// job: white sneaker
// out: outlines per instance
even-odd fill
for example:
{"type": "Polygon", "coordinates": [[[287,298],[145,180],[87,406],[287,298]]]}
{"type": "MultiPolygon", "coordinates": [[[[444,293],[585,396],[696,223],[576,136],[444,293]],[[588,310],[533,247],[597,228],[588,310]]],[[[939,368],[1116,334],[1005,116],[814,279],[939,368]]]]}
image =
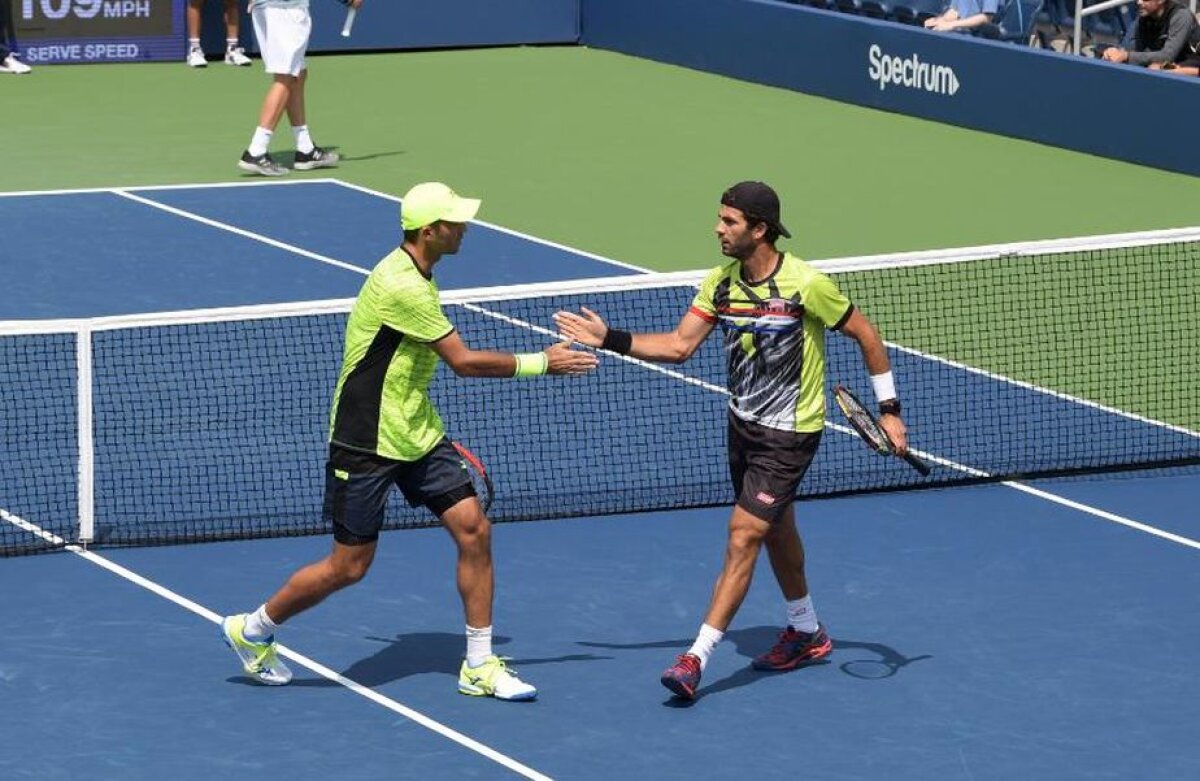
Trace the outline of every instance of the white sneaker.
{"type": "Polygon", "coordinates": [[[206,67],[207,61],[201,47],[191,47],[188,52],[186,62],[189,67],[198,68],[206,67]]]}
{"type": "Polygon", "coordinates": [[[0,65],[0,73],[27,74],[31,72],[32,68],[26,64],[19,61],[14,54],[9,54],[0,65]]]}
{"type": "Polygon", "coordinates": [[[225,64],[233,66],[248,66],[252,64],[252,60],[246,55],[243,46],[227,48],[224,59],[225,64]]]}
{"type": "Polygon", "coordinates": [[[278,656],[274,639],[270,637],[262,641],[251,641],[245,638],[244,631],[247,615],[240,614],[226,617],[222,620],[222,633],[224,641],[238,656],[246,673],[262,683],[269,685],[286,685],[292,678],[292,673],[278,656]]]}
{"type": "Polygon", "coordinates": [[[493,655],[488,657],[479,667],[470,667],[465,659],[460,667],[459,689],[460,693],[473,696],[491,696],[499,700],[526,701],[536,699],[537,689],[533,686],[520,680],[512,668],[507,667],[505,659],[493,655]]]}

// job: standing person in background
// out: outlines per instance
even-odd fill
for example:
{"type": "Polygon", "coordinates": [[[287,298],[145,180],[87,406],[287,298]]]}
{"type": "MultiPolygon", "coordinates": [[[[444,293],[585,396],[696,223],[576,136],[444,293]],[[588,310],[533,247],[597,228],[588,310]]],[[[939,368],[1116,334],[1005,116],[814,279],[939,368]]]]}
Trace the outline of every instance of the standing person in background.
{"type": "Polygon", "coordinates": [[[728,461],[736,502],[730,519],[724,565],[714,587],[705,619],[691,648],[661,675],[661,683],[680,698],[695,698],[703,670],[747,594],[760,549],[766,547],[773,572],[784,597],[787,623],[773,647],[753,660],[754,669],[780,671],[815,663],[832,653],[832,642],[816,614],[806,579],[804,549],[795,524],[794,507],[797,489],[821,441],[825,415],[825,330],[838,330],[858,343],[880,405],[880,423],[900,454],[907,450],[906,432],[885,346],[873,325],[858,311],[829,278],[790,253],[776,249],[777,238],[791,236],[780,220],[780,202],[774,190],[762,182],[744,181],[722,194],[715,231],[723,254],[732,260],[711,271],[673,332],[634,334],[609,327],[595,311],[557,312],[554,318],[561,334],[577,342],[643,360],[683,363],[720,324],[727,358],[730,399],[727,419],[728,461]]]}
{"type": "MultiPolygon", "coordinates": [[[[308,0],[250,0],[250,10],[265,71],[273,78],[260,110],[259,120],[248,147],[237,164],[243,170],[266,176],[280,176],[288,174],[287,168],[275,162],[268,151],[273,133],[285,109],[293,131],[296,147],[293,167],[299,171],[336,166],[340,158],[337,152],[316,146],[306,123],[305,88],[308,74],[305,56],[311,32],[311,19],[308,0]]],[[[358,9],[364,0],[344,0],[347,6],[358,9]]]]}
{"type": "MultiPolygon", "coordinates": [[[[225,64],[235,66],[248,66],[252,63],[239,42],[239,17],[238,0],[224,0],[224,17],[226,32],[226,46],[224,60],[225,64]]],[[[186,18],[188,38],[188,52],[186,58],[187,66],[195,68],[206,67],[207,61],[201,46],[202,11],[205,0],[189,0],[186,12],[186,18]]]]}
{"type": "Polygon", "coordinates": [[[13,31],[10,0],[0,0],[0,73],[27,74],[31,72],[30,66],[18,60],[14,53],[8,48],[7,44],[13,31]]]}

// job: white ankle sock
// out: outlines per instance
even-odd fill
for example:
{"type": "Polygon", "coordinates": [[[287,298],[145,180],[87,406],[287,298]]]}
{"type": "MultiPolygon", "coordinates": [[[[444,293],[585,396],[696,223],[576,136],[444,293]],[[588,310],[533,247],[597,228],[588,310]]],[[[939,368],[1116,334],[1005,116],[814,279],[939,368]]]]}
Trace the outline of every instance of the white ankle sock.
{"type": "Polygon", "coordinates": [[[818,621],[810,594],[801,599],[786,601],[788,625],[800,632],[811,633],[817,631],[818,621]]]}
{"type": "Polygon", "coordinates": [[[492,653],[492,627],[474,628],[468,625],[466,629],[467,648],[466,655],[468,665],[472,667],[479,667],[492,653]]]}
{"type": "Polygon", "coordinates": [[[268,615],[265,603],[253,613],[248,615],[243,631],[243,635],[247,640],[256,641],[261,641],[274,634],[278,626],[268,615]]]}
{"type": "Polygon", "coordinates": [[[315,145],[312,139],[307,125],[300,125],[292,128],[295,140],[297,151],[307,154],[311,153],[315,147],[315,145]]]}
{"type": "Polygon", "coordinates": [[[252,138],[248,150],[252,156],[256,157],[266,153],[268,149],[273,132],[261,127],[257,127],[252,138]]]}
{"type": "Polygon", "coordinates": [[[194,49],[200,49],[200,38],[189,38],[188,41],[189,50],[194,49]]]}
{"type": "Polygon", "coordinates": [[[232,50],[238,47],[238,39],[234,38],[227,38],[226,41],[227,47],[227,51],[232,50]]]}
{"type": "Polygon", "coordinates": [[[700,659],[701,671],[705,668],[709,658],[718,643],[722,640],[724,633],[706,624],[702,624],[696,639],[688,653],[696,656],[700,659]]]}

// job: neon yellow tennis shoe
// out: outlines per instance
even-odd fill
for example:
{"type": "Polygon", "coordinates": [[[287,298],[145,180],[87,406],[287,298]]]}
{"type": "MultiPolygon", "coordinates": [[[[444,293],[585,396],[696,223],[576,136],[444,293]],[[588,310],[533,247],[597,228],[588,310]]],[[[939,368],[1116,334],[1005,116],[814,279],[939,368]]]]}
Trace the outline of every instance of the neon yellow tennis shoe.
{"type": "Polygon", "coordinates": [[[460,669],[459,692],[471,696],[490,696],[500,700],[515,701],[526,701],[536,699],[537,689],[533,686],[520,680],[515,670],[508,667],[504,658],[491,655],[479,667],[470,667],[465,659],[460,669]]]}
{"type": "Polygon", "coordinates": [[[222,632],[225,643],[237,654],[246,673],[260,682],[269,685],[286,685],[292,678],[292,672],[278,656],[273,636],[263,641],[251,641],[243,637],[247,614],[240,614],[226,617],[222,620],[222,632]]]}

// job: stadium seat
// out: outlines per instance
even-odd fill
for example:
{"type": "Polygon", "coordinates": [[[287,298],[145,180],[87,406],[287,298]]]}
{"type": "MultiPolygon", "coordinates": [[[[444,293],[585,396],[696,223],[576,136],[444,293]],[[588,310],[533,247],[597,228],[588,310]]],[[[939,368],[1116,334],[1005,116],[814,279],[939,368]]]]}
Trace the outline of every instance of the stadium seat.
{"type": "Polygon", "coordinates": [[[947,4],[944,0],[893,0],[891,11],[891,18],[900,23],[920,26],[928,19],[940,14],[947,4]]]}
{"type": "Polygon", "coordinates": [[[881,19],[887,19],[892,18],[892,4],[891,0],[860,0],[860,9],[859,13],[870,18],[881,19]]]}
{"type": "Polygon", "coordinates": [[[1034,45],[1038,38],[1035,28],[1037,17],[1042,9],[1044,0],[1007,0],[998,13],[994,24],[984,25],[980,30],[979,37],[1018,43],[1022,45],[1034,45]]]}

